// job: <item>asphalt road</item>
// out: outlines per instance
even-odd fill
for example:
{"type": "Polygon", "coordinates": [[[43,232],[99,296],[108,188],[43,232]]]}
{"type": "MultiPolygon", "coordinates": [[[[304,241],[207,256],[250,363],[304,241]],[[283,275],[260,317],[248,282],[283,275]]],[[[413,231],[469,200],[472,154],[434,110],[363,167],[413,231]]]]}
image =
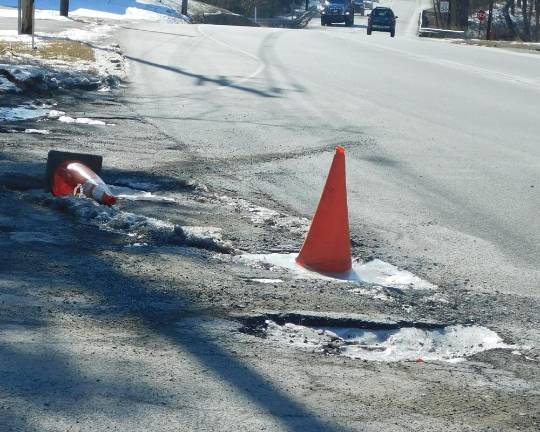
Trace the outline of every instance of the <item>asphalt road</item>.
{"type": "Polygon", "coordinates": [[[131,85],[124,96],[132,108],[157,127],[187,146],[193,157],[215,160],[216,169],[205,176],[249,196],[260,193],[307,216],[313,212],[330,162],[333,146],[344,145],[347,150],[349,201],[352,230],[360,236],[380,238],[376,253],[394,263],[413,268],[439,284],[468,283],[470,288],[538,296],[540,277],[540,202],[539,193],[540,155],[538,140],[540,129],[537,119],[540,55],[459,45],[413,37],[418,3],[394,0],[391,5],[399,16],[396,38],[384,33],[365,34],[366,18],[357,16],[354,28],[340,26],[322,27],[315,21],[304,31],[261,28],[143,24],[121,30],[120,39],[131,66],[131,85]]]}

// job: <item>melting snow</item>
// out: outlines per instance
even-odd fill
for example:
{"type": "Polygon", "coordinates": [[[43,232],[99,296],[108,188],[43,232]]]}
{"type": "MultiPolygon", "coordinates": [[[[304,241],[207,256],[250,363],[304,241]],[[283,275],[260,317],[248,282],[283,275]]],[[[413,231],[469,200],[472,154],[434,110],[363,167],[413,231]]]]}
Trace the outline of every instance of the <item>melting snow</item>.
{"type": "Polygon", "coordinates": [[[109,126],[113,126],[113,124],[109,124],[102,121],[88,118],[73,118],[68,116],[62,115],[57,119],[61,122],[66,123],[86,124],[89,125],[96,125],[103,126],[107,125],[109,126]]]}
{"type": "Polygon", "coordinates": [[[317,352],[325,352],[328,346],[334,347],[335,353],[347,357],[372,361],[383,361],[387,362],[404,361],[414,361],[420,359],[424,361],[435,361],[439,360],[451,362],[462,361],[467,357],[481,352],[497,348],[512,349],[516,347],[505,344],[497,334],[488,328],[477,326],[452,325],[436,329],[424,329],[412,327],[406,327],[394,329],[372,330],[357,328],[341,328],[331,327],[315,328],[292,324],[279,325],[272,321],[266,321],[266,334],[268,339],[317,352]]]}
{"type": "Polygon", "coordinates": [[[252,281],[264,284],[272,284],[281,283],[284,281],[280,279],[273,279],[259,278],[255,278],[250,280],[252,280],[252,281]]]}
{"type": "Polygon", "coordinates": [[[46,115],[48,109],[31,106],[21,106],[12,108],[4,107],[0,107],[0,121],[19,121],[33,119],[42,117],[46,115]]]}
{"type": "Polygon", "coordinates": [[[153,194],[153,193],[142,190],[133,189],[128,187],[123,187],[110,185],[110,189],[117,198],[134,201],[142,201],[163,202],[172,203],[176,202],[174,198],[167,197],[153,194]]]}
{"type": "Polygon", "coordinates": [[[104,230],[126,235],[133,239],[132,245],[150,242],[165,244],[173,244],[189,246],[229,253],[233,250],[232,246],[222,239],[222,234],[220,228],[210,227],[182,226],[166,221],[122,211],[117,206],[109,207],[100,205],[93,200],[82,197],[67,196],[63,197],[52,197],[48,194],[36,193],[37,197],[52,207],[56,208],[73,215],[83,222],[93,224],[104,230]]]}
{"type": "Polygon", "coordinates": [[[367,263],[353,263],[353,267],[350,272],[335,274],[323,274],[311,271],[297,264],[295,260],[297,254],[293,253],[283,254],[274,253],[270,254],[246,254],[241,256],[243,260],[249,262],[259,262],[286,269],[292,272],[296,278],[303,279],[318,279],[331,280],[339,282],[352,282],[374,284],[379,286],[403,289],[416,289],[427,290],[436,289],[436,286],[424,280],[405,270],[401,270],[389,263],[376,259],[367,263]]]}
{"type": "Polygon", "coordinates": [[[24,133],[33,134],[39,134],[46,135],[50,134],[50,132],[49,130],[39,129],[26,129],[25,128],[24,133]]]}

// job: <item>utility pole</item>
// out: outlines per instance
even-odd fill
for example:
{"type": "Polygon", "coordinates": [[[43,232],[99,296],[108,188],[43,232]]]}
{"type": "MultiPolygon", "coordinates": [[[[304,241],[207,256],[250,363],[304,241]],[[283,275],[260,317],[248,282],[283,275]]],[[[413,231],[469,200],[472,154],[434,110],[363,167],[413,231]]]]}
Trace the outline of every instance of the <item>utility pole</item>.
{"type": "Polygon", "coordinates": [[[188,0],[182,0],[181,9],[181,14],[185,16],[187,16],[188,4],[188,0]]]}
{"type": "Polygon", "coordinates": [[[488,17],[486,33],[486,40],[490,40],[491,38],[492,17],[493,11],[494,0],[490,0],[488,13],[488,17]]]}
{"type": "Polygon", "coordinates": [[[21,0],[21,22],[19,30],[19,34],[26,34],[30,35],[33,34],[33,24],[34,0],[21,0]]]}
{"type": "Polygon", "coordinates": [[[60,0],[60,15],[66,17],[68,17],[69,9],[69,0],[60,0]]]}

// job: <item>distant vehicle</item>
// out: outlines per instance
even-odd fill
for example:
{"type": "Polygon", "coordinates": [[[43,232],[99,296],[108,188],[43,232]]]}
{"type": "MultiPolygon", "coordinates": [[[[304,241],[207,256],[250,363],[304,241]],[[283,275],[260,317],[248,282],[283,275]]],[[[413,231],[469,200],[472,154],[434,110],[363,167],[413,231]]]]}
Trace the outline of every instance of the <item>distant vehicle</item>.
{"type": "Polygon", "coordinates": [[[372,31],[377,31],[390,32],[391,37],[395,37],[395,26],[397,17],[390,8],[384,7],[375,7],[372,11],[368,16],[368,21],[367,34],[371,35],[372,31]]]}
{"type": "Polygon", "coordinates": [[[366,15],[365,14],[365,9],[364,0],[354,0],[354,12],[359,14],[362,16],[366,15]]]}
{"type": "Polygon", "coordinates": [[[371,0],[364,0],[364,8],[367,9],[372,9],[373,7],[373,2],[375,1],[371,0]]]}
{"type": "Polygon", "coordinates": [[[354,8],[352,0],[327,0],[322,4],[321,15],[321,26],[329,25],[333,23],[340,23],[344,22],[346,26],[352,26],[354,23],[354,8]]]}

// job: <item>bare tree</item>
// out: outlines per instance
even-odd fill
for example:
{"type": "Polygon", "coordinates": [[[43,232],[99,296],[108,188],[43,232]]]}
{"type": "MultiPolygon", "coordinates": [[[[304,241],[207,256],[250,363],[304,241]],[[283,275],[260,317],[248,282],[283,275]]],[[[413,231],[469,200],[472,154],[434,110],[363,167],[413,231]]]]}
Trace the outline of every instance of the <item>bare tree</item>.
{"type": "Polygon", "coordinates": [[[507,0],[507,1],[503,8],[503,13],[507,26],[513,35],[519,35],[519,32],[517,27],[514,22],[511,18],[510,13],[510,9],[514,7],[514,0],[507,0]]]}
{"type": "Polygon", "coordinates": [[[535,25],[534,30],[535,38],[537,43],[540,39],[540,0],[536,0],[536,5],[534,6],[536,10],[536,16],[534,24],[535,25]]]}
{"type": "Polygon", "coordinates": [[[522,5],[523,27],[523,39],[526,41],[530,41],[531,39],[530,24],[531,17],[528,2],[528,0],[522,0],[522,5]]]}

